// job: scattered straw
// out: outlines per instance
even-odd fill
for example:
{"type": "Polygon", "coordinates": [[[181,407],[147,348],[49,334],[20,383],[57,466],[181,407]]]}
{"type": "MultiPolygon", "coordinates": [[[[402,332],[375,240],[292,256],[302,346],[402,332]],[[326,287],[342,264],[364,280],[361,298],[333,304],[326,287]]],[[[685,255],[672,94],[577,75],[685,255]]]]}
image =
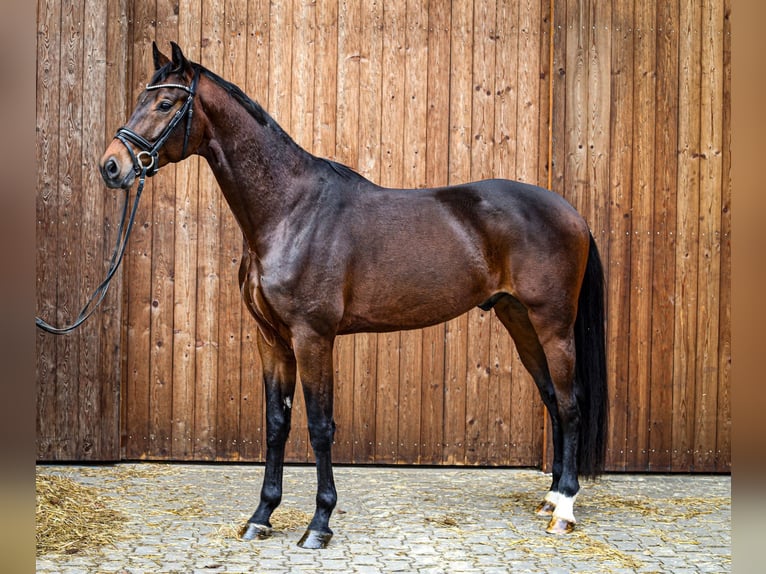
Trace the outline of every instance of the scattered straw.
{"type": "Polygon", "coordinates": [[[297,509],[285,508],[280,507],[275,510],[270,520],[274,529],[282,531],[290,530],[294,530],[307,527],[313,516],[297,509]]]}
{"type": "Polygon", "coordinates": [[[459,528],[460,524],[457,519],[451,516],[447,515],[436,517],[425,517],[424,519],[426,523],[430,523],[440,527],[451,528],[459,528]]]}
{"type": "Polygon", "coordinates": [[[104,498],[97,489],[79,484],[68,478],[56,475],[44,475],[36,474],[36,549],[37,555],[52,553],[72,554],[92,551],[108,545],[113,545],[122,529],[124,518],[120,513],[108,507],[104,502],[104,498]]]}

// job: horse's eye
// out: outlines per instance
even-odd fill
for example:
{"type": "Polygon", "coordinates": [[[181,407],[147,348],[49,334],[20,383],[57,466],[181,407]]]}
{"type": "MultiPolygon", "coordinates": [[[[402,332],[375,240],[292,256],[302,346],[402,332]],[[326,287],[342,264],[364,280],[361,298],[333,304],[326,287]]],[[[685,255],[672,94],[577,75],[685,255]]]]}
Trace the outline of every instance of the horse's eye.
{"type": "Polygon", "coordinates": [[[159,103],[158,108],[160,111],[165,112],[169,111],[172,107],[174,103],[169,100],[164,100],[159,103]]]}

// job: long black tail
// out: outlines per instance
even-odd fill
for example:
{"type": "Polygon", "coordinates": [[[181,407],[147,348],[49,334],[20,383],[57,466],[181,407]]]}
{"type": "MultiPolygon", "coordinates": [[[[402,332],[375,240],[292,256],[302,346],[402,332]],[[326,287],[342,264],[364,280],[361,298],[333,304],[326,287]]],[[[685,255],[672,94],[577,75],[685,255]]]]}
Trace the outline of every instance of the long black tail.
{"type": "Polygon", "coordinates": [[[578,447],[578,473],[585,477],[594,477],[603,472],[606,452],[608,404],[605,333],[604,280],[602,263],[592,234],[587,264],[579,298],[575,329],[576,364],[575,369],[575,390],[580,411],[580,425],[581,429],[578,447]]]}

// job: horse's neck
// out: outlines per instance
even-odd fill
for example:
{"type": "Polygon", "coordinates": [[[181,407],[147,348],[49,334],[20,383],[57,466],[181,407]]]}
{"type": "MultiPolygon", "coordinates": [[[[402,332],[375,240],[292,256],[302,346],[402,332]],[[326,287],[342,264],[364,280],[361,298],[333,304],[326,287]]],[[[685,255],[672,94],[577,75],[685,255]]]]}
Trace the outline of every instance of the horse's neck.
{"type": "Polygon", "coordinates": [[[298,189],[295,183],[304,167],[311,163],[312,157],[273,125],[262,125],[238,102],[227,95],[204,108],[210,124],[209,138],[205,147],[201,152],[208,162],[231,209],[249,243],[254,247],[259,238],[278,225],[288,212],[295,199],[292,195],[305,192],[298,189]]]}

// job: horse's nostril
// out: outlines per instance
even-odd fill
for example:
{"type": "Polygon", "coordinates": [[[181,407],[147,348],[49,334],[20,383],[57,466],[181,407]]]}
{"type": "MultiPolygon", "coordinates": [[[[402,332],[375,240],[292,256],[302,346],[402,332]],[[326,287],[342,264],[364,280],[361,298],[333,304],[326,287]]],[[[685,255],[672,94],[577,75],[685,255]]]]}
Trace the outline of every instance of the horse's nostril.
{"type": "Polygon", "coordinates": [[[119,165],[114,158],[110,158],[105,165],[105,170],[108,176],[114,178],[119,175],[120,171],[119,165]]]}

